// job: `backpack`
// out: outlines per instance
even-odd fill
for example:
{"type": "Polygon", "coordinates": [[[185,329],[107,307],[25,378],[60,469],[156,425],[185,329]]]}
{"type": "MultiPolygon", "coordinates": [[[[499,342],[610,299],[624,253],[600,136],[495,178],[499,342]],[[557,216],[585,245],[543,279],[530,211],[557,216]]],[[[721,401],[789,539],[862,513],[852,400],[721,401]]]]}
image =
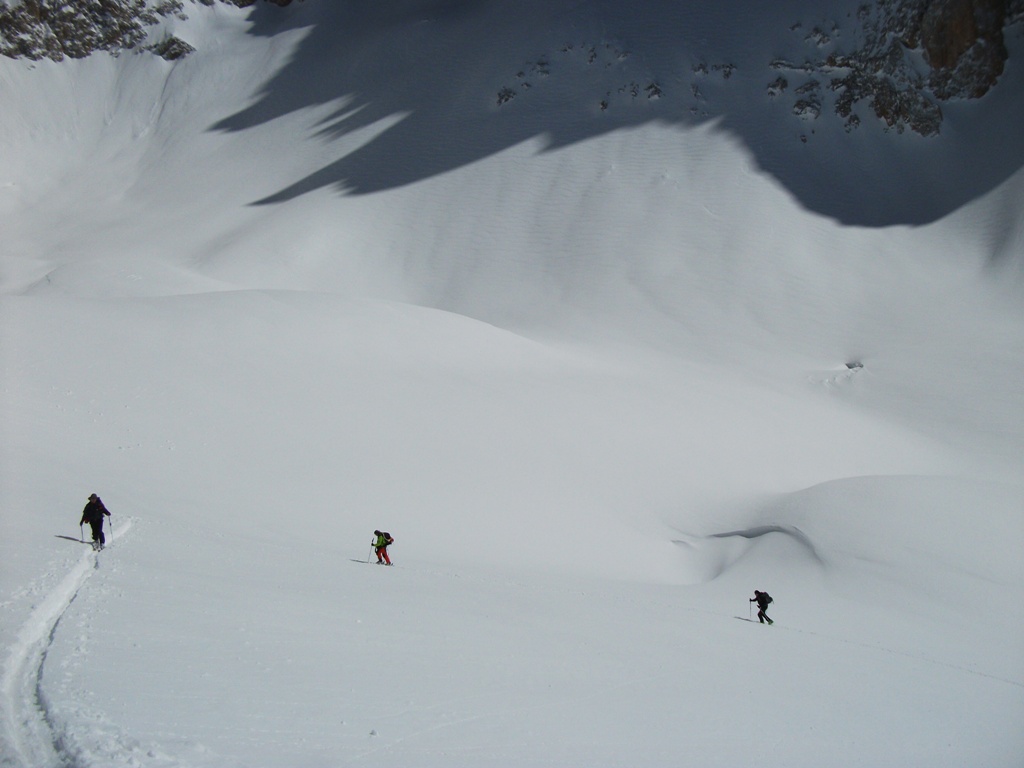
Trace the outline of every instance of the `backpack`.
{"type": "Polygon", "coordinates": [[[767,593],[762,593],[764,596],[766,604],[770,604],[773,602],[773,598],[767,593]]]}
{"type": "Polygon", "coordinates": [[[384,540],[385,546],[390,545],[395,542],[393,538],[388,532],[382,532],[382,536],[384,540]]]}

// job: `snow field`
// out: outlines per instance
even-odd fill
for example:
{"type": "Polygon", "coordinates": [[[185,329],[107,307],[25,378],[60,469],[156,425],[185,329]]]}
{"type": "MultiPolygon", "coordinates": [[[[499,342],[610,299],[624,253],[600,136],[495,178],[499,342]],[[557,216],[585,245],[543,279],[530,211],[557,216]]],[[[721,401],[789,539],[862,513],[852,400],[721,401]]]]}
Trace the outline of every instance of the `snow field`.
{"type": "MultiPolygon", "coordinates": [[[[674,10],[659,30],[613,5],[534,4],[510,25],[499,3],[463,8],[398,4],[372,12],[308,1],[280,11],[195,7],[175,31],[200,49],[178,65],[135,55],[60,64],[0,62],[0,283],[0,507],[5,525],[0,583],[2,766],[173,766],[542,765],[1015,766],[1024,752],[1021,584],[1024,317],[1020,301],[1022,171],[961,206],[956,188],[907,186],[905,200],[954,211],[930,223],[872,228],[841,224],[764,169],[763,147],[743,142],[752,132],[782,146],[785,123],[741,106],[764,87],[751,72],[772,41],[745,48],[732,5],[674,10]],[[735,60],[740,88],[701,80],[709,109],[734,109],[720,119],[677,119],[689,105],[643,106],[598,129],[591,88],[690,68],[690,59],[735,60]],[[575,50],[551,62],[551,77],[499,113],[493,90],[564,37],[635,52],[596,75],[575,50]],[[114,543],[98,555],[69,539],[89,492],[99,492],[113,513],[114,543]],[[365,563],[374,527],[393,533],[395,569],[365,563]],[[774,594],[772,628],[749,623],[753,588],[774,594]]],[[[903,167],[907,138],[864,132],[850,141],[822,127],[797,169],[812,187],[824,156],[841,182],[858,162],[866,179],[903,167]]],[[[920,153],[968,164],[972,116],[954,104],[948,133],[920,153]]],[[[791,2],[750,24],[826,11],[791,2]]],[[[986,118],[1016,114],[997,95],[978,107],[986,118]]],[[[865,192],[846,185],[853,217],[865,192]]],[[[1016,87],[1014,41],[1006,92],[1016,87]]]]}

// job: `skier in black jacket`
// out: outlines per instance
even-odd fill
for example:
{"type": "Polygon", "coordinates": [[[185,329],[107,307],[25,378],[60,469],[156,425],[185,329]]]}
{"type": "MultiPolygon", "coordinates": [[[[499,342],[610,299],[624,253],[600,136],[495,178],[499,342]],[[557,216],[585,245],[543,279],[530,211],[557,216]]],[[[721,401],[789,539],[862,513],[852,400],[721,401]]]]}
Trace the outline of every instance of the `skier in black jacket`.
{"type": "Polygon", "coordinates": [[[94,493],[89,496],[89,500],[83,511],[80,526],[87,522],[89,523],[92,531],[93,548],[99,550],[103,548],[105,544],[105,537],[103,531],[103,520],[104,516],[110,516],[110,512],[106,508],[101,499],[94,493]]]}
{"type": "Polygon", "coordinates": [[[773,602],[773,598],[766,592],[755,590],[754,597],[749,600],[749,602],[756,602],[759,608],[758,617],[762,624],[766,622],[770,625],[773,624],[773,620],[768,617],[766,612],[769,604],[773,602]]]}

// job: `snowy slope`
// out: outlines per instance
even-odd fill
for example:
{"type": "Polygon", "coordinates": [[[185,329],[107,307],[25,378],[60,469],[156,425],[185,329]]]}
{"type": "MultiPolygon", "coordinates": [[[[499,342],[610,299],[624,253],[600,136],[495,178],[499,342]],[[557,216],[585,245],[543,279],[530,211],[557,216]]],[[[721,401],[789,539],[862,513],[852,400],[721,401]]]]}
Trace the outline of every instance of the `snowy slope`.
{"type": "Polygon", "coordinates": [[[139,55],[29,64],[0,60],[0,226],[3,566],[0,764],[13,766],[438,765],[1016,765],[1024,751],[1023,567],[1024,327],[1024,171],[1004,136],[1022,109],[1019,35],[1001,86],[980,103],[951,105],[942,135],[929,139],[815,122],[813,134],[764,95],[764,61],[796,50],[788,26],[849,11],[796,1],[742,14],[730,3],[396,3],[379,7],[308,1],[285,8],[196,7],[168,25],[198,51],[175,64],[139,55]],[[113,545],[98,555],[69,538],[89,492],[99,492],[113,513],[113,545]],[[756,586],[775,595],[773,628],[754,626],[743,606],[756,586]],[[366,564],[371,530],[391,530],[396,569],[366,564]],[[663,98],[636,100],[622,84],[659,81],[663,98]],[[518,93],[499,107],[495,95],[510,82],[518,93]],[[728,79],[698,63],[735,65],[728,79]]]}

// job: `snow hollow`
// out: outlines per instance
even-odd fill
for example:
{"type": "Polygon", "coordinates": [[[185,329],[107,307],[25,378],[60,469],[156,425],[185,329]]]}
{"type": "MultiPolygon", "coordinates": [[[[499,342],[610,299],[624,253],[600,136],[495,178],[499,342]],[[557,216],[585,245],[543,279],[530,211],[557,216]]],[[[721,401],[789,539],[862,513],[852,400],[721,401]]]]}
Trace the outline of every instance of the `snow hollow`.
{"type": "Polygon", "coordinates": [[[161,24],[197,50],[176,62],[130,52],[59,62],[0,59],[0,558],[0,765],[21,768],[432,766],[1019,766],[1024,756],[1024,174],[1017,127],[1024,113],[1024,37],[1011,27],[1007,70],[984,99],[949,103],[937,137],[890,130],[867,116],[852,133],[837,119],[803,120],[769,93],[772,58],[802,56],[801,30],[828,23],[850,35],[858,3],[622,2],[341,2],[308,0],[285,7],[193,4],[161,24]],[[91,492],[111,510],[106,550],[93,553],[78,519],[91,492]],[[391,532],[393,568],[377,567],[369,543],[376,528],[391,532]],[[773,626],[757,623],[754,589],[771,592],[773,626]]]}

